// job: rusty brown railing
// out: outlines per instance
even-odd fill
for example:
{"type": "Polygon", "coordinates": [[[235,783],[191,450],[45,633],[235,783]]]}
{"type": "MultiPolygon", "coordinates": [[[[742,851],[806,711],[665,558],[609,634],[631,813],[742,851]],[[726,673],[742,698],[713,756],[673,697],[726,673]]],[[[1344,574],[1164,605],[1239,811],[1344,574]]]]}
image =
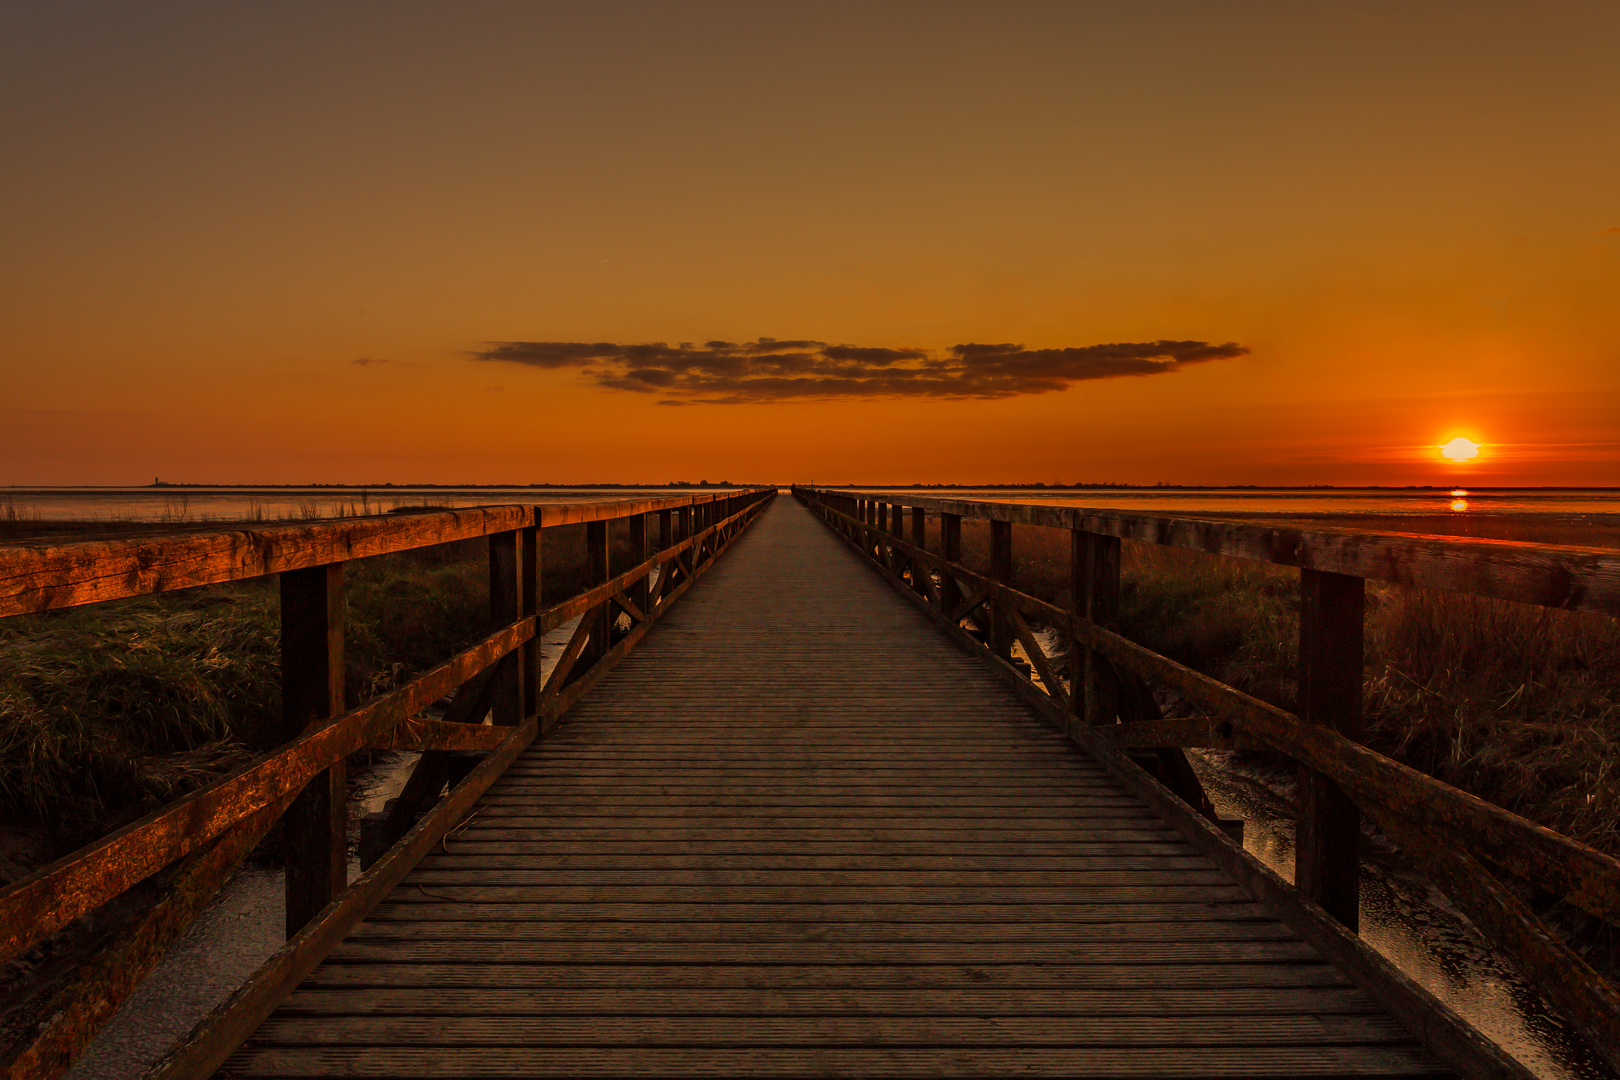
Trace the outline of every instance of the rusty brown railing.
{"type": "Polygon", "coordinates": [[[158,1072],[162,1075],[201,1075],[218,1065],[295,983],[456,824],[503,769],[615,665],[775,496],[775,489],[634,501],[503,506],[72,544],[23,543],[0,547],[0,618],[204,585],[280,575],[284,745],[231,776],[213,782],[0,891],[0,961],[9,960],[145,882],[155,886],[152,897],[53,996],[5,1066],[7,1077],[49,1077],[61,1074],[275,822],[286,820],[287,946],[198,1028],[158,1072]],[[349,560],[487,536],[491,611],[500,628],[477,644],[378,698],[346,711],[343,684],[343,570],[349,560]],[[345,759],[364,747],[425,750],[383,828],[390,848],[353,883],[348,882],[345,759]],[[564,602],[540,609],[541,529],[584,524],[589,588],[564,602]],[[578,616],[578,627],[543,685],[540,679],[539,638],[578,616]],[[609,521],[627,522],[634,565],[611,574],[607,533],[609,521]],[[458,781],[449,757],[472,750],[485,757],[458,781]],[[443,720],[420,717],[428,705],[454,694],[443,720]]]}
{"type": "MultiPolygon", "coordinates": [[[[1357,938],[1360,821],[1364,814],[1413,859],[1612,1067],[1620,1068],[1620,994],[1538,917],[1504,880],[1530,884],[1612,923],[1620,923],[1620,861],[1360,745],[1365,581],[1386,581],[1620,617],[1620,555],[1612,551],[1488,540],[1287,527],[1028,504],[930,498],[906,494],[795,488],[795,495],[966,646],[979,652],[1033,704],[1141,792],[1348,972],[1388,991],[1385,1004],[1408,1013],[1460,1058],[1490,1062],[1492,1050],[1357,938]],[[1157,654],[1118,633],[1121,539],[1298,567],[1301,574],[1300,715],[1290,713],[1157,654]],[[1281,752],[1300,764],[1295,887],[1248,856],[1222,829],[1182,751],[1195,747],[1252,747],[1281,752]],[[1012,585],[1013,525],[1065,530],[1069,537],[1071,591],[1066,608],[1021,592],[1012,585]],[[961,524],[965,518],[989,522],[990,574],[962,566],[961,524]],[[1030,629],[1033,620],[1062,632],[1074,651],[1068,688],[1030,629]],[[1194,715],[1165,718],[1150,687],[1168,688],[1194,715]],[[926,547],[928,517],[938,519],[939,552],[926,547]],[[1014,640],[1029,658],[1028,675],[1011,663],[1014,640]]],[[[1486,1071],[1511,1068],[1498,1054],[1486,1071]]]]}

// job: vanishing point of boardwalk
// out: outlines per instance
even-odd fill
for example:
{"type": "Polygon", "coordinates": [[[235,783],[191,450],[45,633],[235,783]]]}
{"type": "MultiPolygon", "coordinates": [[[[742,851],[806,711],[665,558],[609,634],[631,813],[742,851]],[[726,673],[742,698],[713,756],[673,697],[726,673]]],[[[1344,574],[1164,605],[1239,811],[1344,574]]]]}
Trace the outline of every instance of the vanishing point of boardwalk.
{"type": "Polygon", "coordinates": [[[1446,1071],[1373,1002],[886,585],[804,508],[780,498],[630,656],[490,788],[472,815],[346,938],[221,1071],[230,1076],[1141,1076],[1430,1075],[1446,1071]]]}

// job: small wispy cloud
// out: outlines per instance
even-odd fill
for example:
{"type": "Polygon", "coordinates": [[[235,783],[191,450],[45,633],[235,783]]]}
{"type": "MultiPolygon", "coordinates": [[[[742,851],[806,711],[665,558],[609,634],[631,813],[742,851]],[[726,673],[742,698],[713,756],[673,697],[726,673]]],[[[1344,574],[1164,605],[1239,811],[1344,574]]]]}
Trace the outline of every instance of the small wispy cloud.
{"type": "Polygon", "coordinates": [[[1602,230],[1597,234],[1601,236],[1606,235],[1620,234],[1620,226],[1614,226],[1602,230]]]}
{"type": "Polygon", "coordinates": [[[467,355],[473,360],[506,362],[545,369],[577,368],[604,388],[663,395],[665,404],[702,403],[727,404],[806,399],[894,397],[973,398],[989,399],[1060,391],[1079,381],[1167,374],[1190,365],[1245,356],[1249,350],[1239,344],[1167,340],[1034,349],[1018,344],[958,344],[941,353],[919,348],[867,347],[807,340],[762,337],[750,342],[663,343],[493,342],[467,355]]]}
{"type": "Polygon", "coordinates": [[[390,362],[387,358],[378,357],[364,356],[350,361],[351,364],[359,366],[369,366],[373,365],[386,364],[390,362]]]}

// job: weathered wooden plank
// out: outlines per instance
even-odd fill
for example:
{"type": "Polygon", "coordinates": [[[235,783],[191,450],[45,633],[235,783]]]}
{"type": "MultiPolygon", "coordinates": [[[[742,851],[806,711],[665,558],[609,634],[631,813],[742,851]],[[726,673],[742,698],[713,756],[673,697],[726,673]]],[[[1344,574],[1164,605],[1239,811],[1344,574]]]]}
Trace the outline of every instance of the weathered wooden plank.
{"type": "MultiPolygon", "coordinates": [[[[1292,936],[1280,941],[1227,940],[1194,942],[1130,941],[1128,948],[1060,942],[859,942],[805,941],[789,942],[577,941],[529,940],[522,943],[525,964],[800,964],[904,966],[926,964],[944,965],[1056,963],[1074,965],[1128,962],[1139,965],[1200,964],[1306,964],[1320,961],[1315,951],[1292,936]]],[[[508,962],[512,955],[512,943],[476,939],[463,941],[350,939],[333,948],[328,963],[458,963],[472,966],[508,962]]]]}
{"type": "Polygon", "coordinates": [[[606,924],[660,920],[686,922],[719,917],[731,924],[809,922],[830,926],[874,921],[892,925],[908,922],[975,924],[1023,920],[1030,922],[1098,922],[1117,924],[1166,921],[1227,923],[1248,920],[1276,921],[1250,897],[1220,902],[1155,900],[1089,902],[1074,898],[1058,903],[1022,903],[994,898],[978,903],[930,904],[884,904],[880,909],[856,902],[837,902],[727,903],[614,902],[586,905],[563,902],[511,902],[489,903],[445,901],[407,887],[395,891],[370,919],[412,923],[439,920],[600,921],[606,924]]]}
{"type": "Polygon", "coordinates": [[[16,542],[0,546],[0,617],[269,575],[476,537],[520,527],[533,521],[530,507],[506,506],[300,524],[276,525],[125,540],[54,544],[16,542]]]}
{"type": "MultiPolygon", "coordinates": [[[[1250,895],[1234,884],[1172,886],[1018,886],[987,890],[983,887],[879,886],[820,887],[815,894],[827,903],[868,903],[876,908],[888,904],[986,903],[993,900],[1010,903],[1048,904],[1080,901],[1132,903],[1158,900],[1215,903],[1247,900],[1250,895]]],[[[540,885],[522,886],[445,884],[429,886],[408,885],[398,898],[403,901],[421,900],[488,903],[541,902],[793,903],[803,899],[805,890],[795,886],[744,886],[540,885]],[[419,896],[409,895],[414,887],[419,896]]]]}
{"type": "Polygon", "coordinates": [[[830,942],[835,943],[1016,943],[1028,945],[1062,944],[1112,945],[1125,950],[1137,942],[1260,941],[1295,941],[1293,933],[1270,919],[1144,921],[1126,924],[1099,921],[1072,923],[1037,920],[997,922],[900,922],[872,921],[830,925],[814,920],[741,924],[730,921],[553,921],[473,918],[457,920],[367,920],[348,937],[350,942],[431,941],[609,941],[772,943],[830,942]]]}
{"type": "Polygon", "coordinates": [[[1186,1016],[1240,1018],[1289,1015],[1350,1016],[1377,1014],[1379,1010],[1363,993],[1343,987],[1223,988],[1168,990],[1132,987],[1054,990],[1028,987],[971,989],[925,988],[902,990],[862,989],[742,989],[554,988],[542,997],[523,990],[374,988],[354,989],[304,987],[293,993],[281,1008],[280,1015],[321,1016],[415,1015],[420,1016],[494,1015],[513,1016],[600,1014],[663,1016],[859,1015],[867,1012],[889,1015],[947,1016],[962,1013],[975,1015],[1161,1017],[1186,1016]]]}
{"type": "MultiPolygon", "coordinates": [[[[1213,1025],[1203,1018],[1137,1018],[1125,1025],[1115,1017],[936,1017],[867,1015],[808,1017],[750,1017],[744,1037],[753,1046],[875,1047],[880,1046],[1167,1047],[1206,1048],[1229,1045],[1233,1036],[1229,1025],[1213,1025]]],[[[735,1046],[739,1040],[738,1024],[731,1018],[664,1016],[520,1017],[346,1017],[338,1016],[273,1018],[255,1036],[262,1046],[433,1045],[477,1047],[611,1047],[630,1045],[701,1047],[735,1046]]],[[[1240,1020],[1246,1044],[1253,1046],[1370,1046],[1410,1042],[1407,1034],[1384,1016],[1284,1016],[1245,1016],[1240,1020]]]]}
{"type": "MultiPolygon", "coordinates": [[[[486,506],[435,512],[185,533],[128,540],[58,544],[22,541],[0,545],[0,617],[264,576],[532,527],[616,519],[711,500],[712,496],[682,496],[677,498],[531,506],[486,506]]],[[[766,489],[755,489],[750,494],[766,496],[766,489]]]]}
{"type": "Polygon", "coordinates": [[[1012,987],[1056,989],[1185,989],[1331,987],[1350,985],[1348,980],[1328,963],[1308,964],[1131,964],[1127,963],[958,965],[704,964],[641,965],[509,964],[325,964],[314,971],[304,985],[312,987],[475,987],[545,990],[555,987],[700,989],[715,988],[926,988],[1012,987]]]}
{"type": "Polygon", "coordinates": [[[497,1048],[493,1047],[277,1048],[230,1061],[233,1077],[340,1075],[360,1077],[626,1076],[741,1077],[937,1077],[947,1075],[1149,1077],[1337,1077],[1359,1075],[1386,1077],[1445,1075],[1427,1055],[1400,1047],[1305,1046],[1208,1048],[1192,1055],[1183,1047],[942,1048],[682,1047],[497,1048]]]}
{"type": "Polygon", "coordinates": [[[674,869],[680,867],[727,868],[890,869],[949,867],[959,869],[1021,869],[1032,865],[1032,855],[1040,855],[1039,866],[1052,869],[1080,868],[1138,870],[1207,868],[1207,860],[1187,846],[1176,844],[983,844],[929,845],[927,852],[912,854],[881,844],[842,845],[847,849],[829,853],[806,851],[786,836],[764,850],[733,851],[668,842],[658,845],[645,841],[622,845],[483,840],[459,832],[453,843],[447,842],[427,865],[461,868],[489,865],[508,865],[512,856],[523,856],[529,866],[609,867],[674,869]]]}
{"type": "Polygon", "coordinates": [[[1164,886],[1181,888],[1218,885],[1227,881],[1226,874],[1206,865],[1196,870],[1099,869],[1085,868],[961,870],[946,866],[899,870],[860,868],[840,870],[811,870],[799,868],[735,869],[705,867],[687,870],[664,868],[569,869],[554,867],[519,868],[423,867],[413,877],[413,881],[437,889],[439,885],[576,886],[582,885],[629,886],[662,885],[672,887],[710,885],[717,888],[790,886],[816,889],[855,886],[877,889],[919,886],[960,888],[1017,889],[1032,887],[1064,887],[1080,890],[1111,886],[1164,886]]]}

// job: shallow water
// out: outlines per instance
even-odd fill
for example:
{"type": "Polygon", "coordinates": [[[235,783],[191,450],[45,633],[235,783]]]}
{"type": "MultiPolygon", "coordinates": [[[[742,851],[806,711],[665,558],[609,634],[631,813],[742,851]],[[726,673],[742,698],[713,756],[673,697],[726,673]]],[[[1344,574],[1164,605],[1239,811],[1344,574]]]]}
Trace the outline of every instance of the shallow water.
{"type": "MultiPolygon", "coordinates": [[[[1491,947],[1443,896],[1387,852],[1381,859],[1375,854],[1364,862],[1359,912],[1362,938],[1539,1077],[1555,1080],[1599,1080],[1612,1075],[1564,1023],[1551,1015],[1507,959],[1491,947]]],[[[1265,783],[1222,767],[1221,754],[1210,754],[1193,760],[1207,793],[1221,816],[1244,819],[1244,848],[1290,883],[1294,873],[1294,825],[1291,806],[1265,783]]]]}

